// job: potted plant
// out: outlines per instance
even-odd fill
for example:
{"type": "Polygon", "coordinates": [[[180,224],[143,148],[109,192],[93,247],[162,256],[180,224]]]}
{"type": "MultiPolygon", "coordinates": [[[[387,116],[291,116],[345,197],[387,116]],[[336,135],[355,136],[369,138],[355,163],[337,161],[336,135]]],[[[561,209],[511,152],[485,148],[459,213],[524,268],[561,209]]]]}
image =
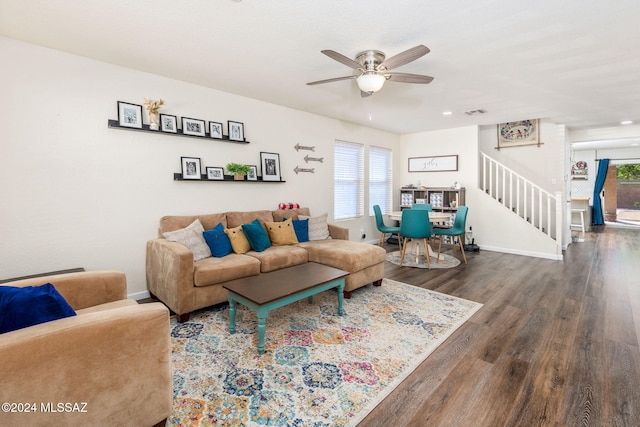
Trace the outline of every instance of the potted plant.
{"type": "Polygon", "coordinates": [[[251,172],[251,167],[237,163],[230,163],[226,165],[226,169],[229,173],[234,175],[234,180],[244,180],[245,176],[251,172]]]}

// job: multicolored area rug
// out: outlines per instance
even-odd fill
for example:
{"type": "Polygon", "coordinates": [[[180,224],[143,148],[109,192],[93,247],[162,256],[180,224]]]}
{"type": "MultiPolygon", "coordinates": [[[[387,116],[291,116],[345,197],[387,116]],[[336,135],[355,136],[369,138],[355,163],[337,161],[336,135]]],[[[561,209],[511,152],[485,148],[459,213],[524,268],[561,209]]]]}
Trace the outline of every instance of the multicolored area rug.
{"type": "MultiPolygon", "coordinates": [[[[458,266],[461,262],[459,259],[450,255],[441,253],[440,256],[441,258],[438,262],[435,257],[431,257],[430,262],[430,269],[439,269],[452,268],[458,266]]],[[[402,266],[414,267],[427,269],[428,266],[423,252],[416,256],[415,252],[410,253],[407,250],[402,266]]],[[[396,265],[400,265],[401,251],[396,251],[387,253],[386,260],[396,265]]]]}
{"type": "Polygon", "coordinates": [[[354,426],[360,421],[449,336],[483,305],[398,282],[385,279],[381,287],[368,286],[355,291],[351,299],[344,301],[345,316],[337,316],[337,295],[333,289],[314,296],[312,303],[303,300],[270,312],[267,321],[264,355],[257,354],[257,319],[255,313],[239,305],[236,320],[236,334],[228,333],[228,305],[224,304],[210,310],[193,313],[189,322],[178,324],[174,316],[171,320],[172,352],[174,379],[174,408],[168,424],[175,426],[354,426]]]}

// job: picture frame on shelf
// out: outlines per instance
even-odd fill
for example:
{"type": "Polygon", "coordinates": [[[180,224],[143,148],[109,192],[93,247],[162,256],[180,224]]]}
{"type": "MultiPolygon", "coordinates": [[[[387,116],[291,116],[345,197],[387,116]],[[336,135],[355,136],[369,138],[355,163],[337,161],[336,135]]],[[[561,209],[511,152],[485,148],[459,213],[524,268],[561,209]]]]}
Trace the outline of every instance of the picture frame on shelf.
{"type": "Polygon", "coordinates": [[[182,117],[182,131],[184,135],[188,135],[204,137],[206,133],[205,122],[204,120],[194,119],[195,118],[182,117]]]}
{"type": "Polygon", "coordinates": [[[241,122],[232,121],[228,121],[229,140],[234,141],[238,141],[245,142],[244,135],[244,124],[241,122]]]}
{"type": "Polygon", "coordinates": [[[173,115],[160,114],[160,118],[161,130],[163,132],[173,133],[177,133],[178,128],[177,127],[177,117],[173,115]]]}
{"type": "Polygon", "coordinates": [[[450,155],[446,156],[413,157],[408,159],[408,172],[433,172],[454,171],[458,171],[458,155],[450,155]]]}
{"type": "Polygon", "coordinates": [[[278,153],[260,152],[261,165],[262,173],[262,181],[281,181],[281,176],[280,159],[278,153]]]}
{"type": "Polygon", "coordinates": [[[201,180],[201,159],[194,157],[181,157],[182,174],[182,178],[184,179],[201,180]]]}
{"type": "Polygon", "coordinates": [[[539,119],[535,119],[531,120],[525,120],[497,124],[498,140],[498,144],[497,149],[512,147],[517,146],[536,145],[540,146],[542,143],[540,142],[539,119]]]}
{"type": "Polygon", "coordinates": [[[133,128],[142,129],[143,126],[142,105],[134,104],[126,102],[121,101],[117,101],[118,109],[118,122],[120,126],[125,127],[133,128]]]}
{"type": "Polygon", "coordinates": [[[206,171],[207,179],[210,180],[224,180],[224,168],[220,167],[206,167],[206,171]]]}
{"type": "Polygon", "coordinates": [[[209,121],[209,133],[211,138],[218,139],[223,139],[223,124],[218,122],[209,121]]]}
{"type": "Polygon", "coordinates": [[[252,169],[251,170],[247,175],[247,180],[250,181],[256,181],[258,180],[257,175],[257,166],[255,165],[246,165],[248,166],[252,169]]]}

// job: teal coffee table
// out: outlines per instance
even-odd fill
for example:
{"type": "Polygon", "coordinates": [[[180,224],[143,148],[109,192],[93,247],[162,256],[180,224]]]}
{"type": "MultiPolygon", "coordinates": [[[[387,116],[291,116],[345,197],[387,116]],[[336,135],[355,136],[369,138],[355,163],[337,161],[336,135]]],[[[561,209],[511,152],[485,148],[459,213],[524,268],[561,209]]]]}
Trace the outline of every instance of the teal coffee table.
{"type": "Polygon", "coordinates": [[[229,330],[231,334],[235,334],[236,303],[240,303],[258,314],[258,350],[259,354],[264,354],[264,340],[267,316],[270,311],[305,298],[309,298],[309,303],[312,303],[312,296],[329,289],[337,288],[338,308],[338,315],[343,316],[343,303],[344,277],[348,275],[347,271],[311,262],[229,282],[222,286],[228,291],[230,323],[229,330]]]}

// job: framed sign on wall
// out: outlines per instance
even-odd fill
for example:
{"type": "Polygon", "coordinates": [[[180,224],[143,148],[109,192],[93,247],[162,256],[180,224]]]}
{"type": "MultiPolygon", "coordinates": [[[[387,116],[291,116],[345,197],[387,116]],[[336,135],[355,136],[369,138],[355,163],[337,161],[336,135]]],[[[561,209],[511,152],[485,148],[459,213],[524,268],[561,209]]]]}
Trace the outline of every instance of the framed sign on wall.
{"type": "Polygon", "coordinates": [[[498,124],[498,145],[496,149],[518,146],[533,145],[541,146],[539,128],[539,119],[533,120],[525,120],[498,124]]]}
{"type": "Polygon", "coordinates": [[[449,155],[447,156],[415,157],[408,159],[408,172],[426,172],[449,171],[458,171],[458,155],[449,155]]]}

